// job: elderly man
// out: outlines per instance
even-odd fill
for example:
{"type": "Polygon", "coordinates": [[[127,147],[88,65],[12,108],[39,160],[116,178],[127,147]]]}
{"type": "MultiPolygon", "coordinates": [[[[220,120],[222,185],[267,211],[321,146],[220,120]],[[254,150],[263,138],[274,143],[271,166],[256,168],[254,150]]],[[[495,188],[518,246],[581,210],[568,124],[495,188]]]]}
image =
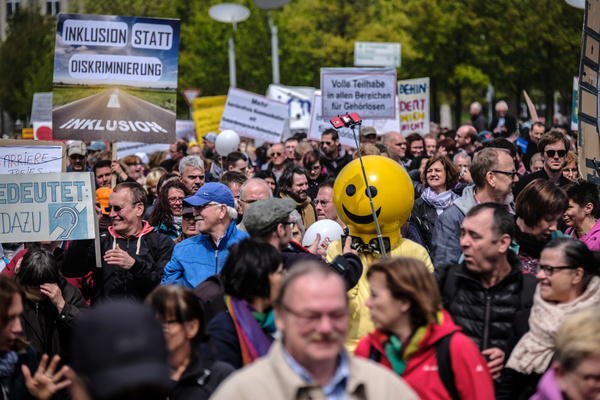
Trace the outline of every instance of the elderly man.
{"type": "Polygon", "coordinates": [[[449,312],[454,320],[477,345],[488,360],[488,365],[495,378],[499,376],[503,366],[504,355],[515,316],[521,312],[525,313],[524,321],[533,303],[533,296],[537,281],[533,275],[523,274],[520,259],[510,248],[515,229],[512,216],[503,204],[486,203],[474,206],[467,213],[460,229],[460,245],[465,258],[462,263],[440,268],[436,270],[445,309],[449,312]]]}
{"type": "Polygon", "coordinates": [[[515,118],[509,115],[508,114],[508,104],[504,101],[500,101],[496,104],[495,108],[497,115],[490,124],[490,129],[495,137],[508,137],[512,135],[517,129],[517,124],[515,118]]]}
{"type": "Polygon", "coordinates": [[[508,150],[497,148],[486,148],[477,153],[471,165],[470,172],[475,186],[467,186],[463,191],[462,196],[437,217],[432,234],[433,262],[436,267],[445,264],[458,262],[461,255],[460,238],[460,227],[467,212],[474,206],[480,203],[491,202],[501,204],[511,210],[512,196],[512,188],[519,179],[515,169],[513,160],[508,150]]]}
{"type": "Polygon", "coordinates": [[[471,116],[471,120],[474,127],[478,133],[487,130],[487,123],[485,118],[482,112],[482,105],[478,102],[473,102],[470,106],[469,112],[471,116]]]}
{"type": "MultiPolygon", "coordinates": [[[[239,208],[238,213],[243,216],[246,210],[250,205],[259,200],[273,197],[269,184],[264,180],[260,178],[253,178],[244,182],[241,187],[239,197],[239,208]]],[[[238,224],[237,228],[246,232],[246,229],[243,220],[238,224]]]]}
{"type": "Polygon", "coordinates": [[[206,184],[192,196],[185,199],[185,204],[193,207],[196,224],[196,229],[200,234],[182,242],[176,245],[171,259],[164,269],[165,274],[161,284],[177,284],[190,288],[194,288],[209,277],[219,272],[224,264],[228,254],[229,246],[249,237],[247,233],[237,229],[235,222],[237,216],[234,199],[230,189],[221,183],[211,182],[206,184]]]}
{"type": "Polygon", "coordinates": [[[288,162],[288,159],[286,154],[284,145],[280,143],[276,143],[268,150],[267,154],[270,158],[270,161],[266,169],[273,172],[273,173],[278,181],[284,169],[288,162]]]}
{"type": "Polygon", "coordinates": [[[196,193],[199,188],[205,183],[204,161],[199,157],[195,156],[188,156],[183,158],[182,158],[179,164],[180,179],[187,189],[189,195],[196,193]]]}
{"type": "Polygon", "coordinates": [[[333,200],[333,192],[334,180],[327,180],[320,184],[318,193],[315,200],[314,199],[313,204],[317,213],[317,219],[320,220],[327,219],[332,220],[339,224],[344,230],[347,226],[342,222],[337,213],[333,200]]]}
{"type": "Polygon", "coordinates": [[[183,208],[181,215],[182,220],[181,224],[182,232],[175,240],[174,238],[174,243],[177,244],[190,237],[198,235],[199,233],[196,229],[195,217],[194,216],[193,207],[187,206],[183,208]]]}
{"type": "Polygon", "coordinates": [[[216,400],[227,399],[335,399],[339,398],[356,399],[417,399],[416,395],[400,377],[371,362],[352,357],[344,349],[344,342],[348,329],[348,307],[344,284],[337,274],[320,265],[310,263],[293,269],[282,285],[275,307],[276,313],[275,324],[284,337],[272,345],[267,355],[229,378],[217,389],[212,398],[216,400]]]}
{"type": "Polygon", "coordinates": [[[279,197],[284,198],[291,198],[296,202],[297,206],[296,208],[302,217],[302,221],[305,229],[308,229],[316,220],[316,212],[307,193],[308,187],[308,175],[306,169],[294,163],[286,165],[279,180],[279,189],[280,187],[279,197]]]}
{"type": "Polygon", "coordinates": [[[96,266],[94,241],[90,240],[76,241],[71,242],[63,258],[62,270],[66,277],[82,277],[92,270],[93,280],[92,304],[108,298],[122,297],[141,301],[160,283],[164,268],[172,255],[174,243],[167,235],[157,233],[142,217],[147,204],[146,192],[141,185],[131,182],[126,182],[116,185],[109,197],[107,211],[112,223],[107,232],[100,233],[100,250],[102,261],[101,266],[96,266]]]}
{"type": "Polygon", "coordinates": [[[523,190],[526,185],[536,179],[544,179],[553,183],[557,186],[563,187],[572,182],[569,179],[563,176],[562,170],[566,164],[566,156],[570,147],[570,141],[562,132],[552,129],[540,138],[538,145],[544,165],[542,169],[536,172],[524,176],[515,187],[514,193],[515,197],[523,190]]]}
{"type": "Polygon", "coordinates": [[[472,183],[473,181],[470,173],[470,169],[472,157],[467,154],[465,151],[460,151],[454,154],[453,160],[454,164],[458,167],[460,171],[459,178],[459,183],[472,183]]]}

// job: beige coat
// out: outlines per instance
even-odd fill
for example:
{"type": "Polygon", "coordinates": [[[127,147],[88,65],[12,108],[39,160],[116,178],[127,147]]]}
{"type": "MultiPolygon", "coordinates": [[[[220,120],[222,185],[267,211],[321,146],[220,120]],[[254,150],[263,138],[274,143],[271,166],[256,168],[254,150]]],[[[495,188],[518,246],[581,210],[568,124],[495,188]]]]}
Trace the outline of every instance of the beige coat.
{"type": "MultiPolygon", "coordinates": [[[[266,400],[270,399],[285,400],[325,400],[325,396],[320,387],[312,383],[307,383],[295,373],[284,359],[281,342],[277,341],[272,346],[267,355],[233,374],[220,385],[210,399],[215,400],[229,400],[233,399],[252,400],[266,400]]],[[[393,399],[398,400],[418,400],[417,396],[412,390],[400,377],[388,370],[370,361],[349,356],[349,366],[350,374],[347,385],[348,399],[377,400],[393,399]]]]}

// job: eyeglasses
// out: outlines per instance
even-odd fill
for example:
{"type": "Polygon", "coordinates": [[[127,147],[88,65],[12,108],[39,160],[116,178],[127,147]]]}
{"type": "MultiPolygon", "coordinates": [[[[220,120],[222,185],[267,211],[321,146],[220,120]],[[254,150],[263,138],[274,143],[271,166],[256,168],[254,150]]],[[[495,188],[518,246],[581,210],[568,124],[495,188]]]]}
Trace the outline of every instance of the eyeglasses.
{"type": "Polygon", "coordinates": [[[240,201],[245,203],[249,205],[259,200],[244,200],[240,199],[240,201]]]}
{"type": "Polygon", "coordinates": [[[281,222],[282,225],[290,225],[290,228],[293,229],[296,224],[294,221],[289,221],[291,222],[281,222]]]}
{"type": "MultiPolygon", "coordinates": [[[[105,212],[109,213],[110,214],[112,210],[114,210],[116,214],[117,213],[121,212],[126,206],[123,207],[119,206],[109,206],[104,208],[105,212]]],[[[141,202],[137,202],[131,204],[132,207],[141,202]]]]}
{"type": "Polygon", "coordinates": [[[273,156],[278,157],[282,155],[283,153],[278,152],[274,152],[270,154],[273,156]]]}
{"type": "Polygon", "coordinates": [[[83,160],[87,157],[83,155],[76,155],[78,154],[69,156],[71,158],[69,159],[76,160],[83,160]]]}
{"type": "Polygon", "coordinates": [[[558,154],[559,158],[560,158],[564,157],[567,153],[567,151],[565,150],[546,150],[545,152],[548,157],[553,158],[554,158],[555,154],[558,154]]]}
{"type": "Polygon", "coordinates": [[[539,271],[544,271],[545,275],[548,277],[552,276],[554,271],[556,270],[569,269],[576,269],[579,267],[575,266],[554,266],[556,267],[545,265],[539,264],[538,269],[539,267],[539,271]]]}
{"type": "Polygon", "coordinates": [[[514,170],[511,172],[505,171],[493,170],[489,172],[503,174],[511,177],[511,179],[514,179],[515,176],[518,175],[518,172],[514,170]]]}
{"type": "Polygon", "coordinates": [[[330,313],[320,313],[312,312],[302,313],[294,310],[287,306],[282,303],[281,307],[300,320],[302,324],[309,327],[313,327],[318,325],[325,315],[330,321],[334,325],[338,325],[345,324],[347,319],[347,309],[337,310],[330,313]]]}
{"type": "Polygon", "coordinates": [[[324,207],[325,207],[332,202],[331,201],[323,200],[315,200],[312,202],[314,206],[318,206],[320,204],[324,207]]]}
{"type": "Polygon", "coordinates": [[[184,199],[185,198],[181,198],[171,197],[172,198],[168,198],[169,203],[182,203],[184,199]]]}

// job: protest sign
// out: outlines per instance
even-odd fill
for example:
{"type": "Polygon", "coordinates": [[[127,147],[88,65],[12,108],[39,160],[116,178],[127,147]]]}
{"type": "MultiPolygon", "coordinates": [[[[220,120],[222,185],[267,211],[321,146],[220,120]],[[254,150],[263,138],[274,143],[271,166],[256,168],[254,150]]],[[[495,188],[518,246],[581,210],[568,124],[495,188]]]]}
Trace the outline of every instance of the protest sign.
{"type": "Polygon", "coordinates": [[[136,142],[122,143],[118,142],[117,145],[117,158],[120,159],[126,156],[130,155],[134,155],[140,153],[148,155],[158,151],[162,151],[167,152],[169,149],[169,144],[149,143],[151,144],[136,142]]]}
{"type": "Polygon", "coordinates": [[[52,92],[47,92],[45,93],[34,93],[33,98],[31,115],[30,122],[47,121],[52,121],[52,92]]]}
{"type": "Polygon", "coordinates": [[[430,88],[429,77],[398,81],[398,101],[400,116],[400,132],[405,136],[412,133],[417,133],[424,135],[429,133],[430,115],[430,109],[429,105],[430,97],[430,88]]]}
{"type": "Polygon", "coordinates": [[[241,135],[271,143],[276,143],[280,142],[286,124],[288,113],[288,105],[283,103],[278,102],[256,94],[233,88],[230,88],[228,93],[227,100],[220,123],[219,130],[232,129],[241,135]]]}
{"type": "Polygon", "coordinates": [[[195,126],[194,121],[190,120],[176,120],[176,139],[187,138],[191,142],[197,141],[196,137],[195,126]]]}
{"type": "Polygon", "coordinates": [[[53,140],[52,129],[52,121],[38,121],[33,123],[33,139],[37,141],[40,140],[50,141],[53,140]]]}
{"type": "Polygon", "coordinates": [[[37,141],[33,142],[29,140],[10,140],[0,139],[0,174],[22,174],[41,173],[62,172],[66,170],[66,148],[64,143],[60,142],[37,141]]]}
{"type": "Polygon", "coordinates": [[[53,138],[62,140],[69,139],[107,141],[115,142],[120,141],[154,143],[173,143],[175,139],[175,116],[179,36],[179,21],[170,19],[72,14],[59,14],[57,26],[54,71],[53,110],[53,138]]]}
{"type": "Polygon", "coordinates": [[[302,87],[286,86],[275,84],[270,84],[265,97],[288,104],[289,127],[291,130],[300,129],[309,129],[311,121],[312,105],[313,98],[315,94],[316,89],[311,87],[302,87]]]}
{"type": "Polygon", "coordinates": [[[193,101],[193,107],[195,111],[215,107],[224,107],[228,96],[222,95],[220,96],[208,96],[196,98],[193,101]]]}
{"type": "Polygon", "coordinates": [[[321,89],[323,98],[322,105],[322,117],[331,118],[341,115],[356,112],[364,119],[389,118],[395,118],[396,88],[396,70],[389,68],[372,68],[368,69],[354,68],[321,68],[321,89]]]}
{"type": "Polygon", "coordinates": [[[0,242],[18,242],[72,240],[90,239],[95,237],[95,222],[98,218],[95,209],[94,177],[92,172],[64,173],[3,175],[0,185],[0,242]]]}
{"type": "Polygon", "coordinates": [[[219,127],[223,113],[225,107],[224,106],[218,106],[207,108],[203,108],[192,113],[193,119],[195,125],[197,136],[199,140],[207,133],[213,131],[213,132],[219,130],[219,127]]]}
{"type": "Polygon", "coordinates": [[[579,79],[578,77],[574,77],[573,84],[573,94],[572,103],[571,126],[571,130],[573,131],[577,131],[578,129],[577,110],[578,112],[577,101],[577,96],[579,84],[579,79]]]}

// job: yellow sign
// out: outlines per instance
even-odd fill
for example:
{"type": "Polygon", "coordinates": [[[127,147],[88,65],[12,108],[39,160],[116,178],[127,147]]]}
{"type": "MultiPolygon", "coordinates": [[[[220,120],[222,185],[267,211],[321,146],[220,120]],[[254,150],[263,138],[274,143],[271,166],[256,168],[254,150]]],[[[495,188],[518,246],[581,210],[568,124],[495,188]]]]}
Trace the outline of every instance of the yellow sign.
{"type": "Polygon", "coordinates": [[[195,111],[192,114],[196,129],[197,137],[200,142],[204,135],[209,132],[214,131],[218,131],[221,119],[224,109],[224,105],[214,107],[206,108],[195,111]]]}
{"type": "Polygon", "coordinates": [[[22,139],[32,139],[34,138],[33,129],[34,128],[23,128],[22,131],[22,139]]]}
{"type": "Polygon", "coordinates": [[[226,94],[221,96],[216,96],[198,97],[193,100],[193,108],[195,111],[202,110],[209,108],[217,107],[219,106],[224,107],[227,98],[226,94]]]}

